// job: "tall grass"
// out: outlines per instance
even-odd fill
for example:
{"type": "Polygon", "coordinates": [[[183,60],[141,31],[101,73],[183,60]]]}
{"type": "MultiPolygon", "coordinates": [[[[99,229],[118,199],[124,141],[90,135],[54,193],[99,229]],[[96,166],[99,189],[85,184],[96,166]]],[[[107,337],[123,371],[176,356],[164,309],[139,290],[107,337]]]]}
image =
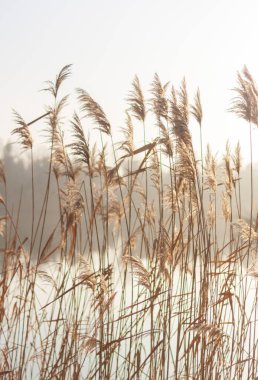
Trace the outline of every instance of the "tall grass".
{"type": "MultiPolygon", "coordinates": [[[[0,285],[0,355],[0,374],[3,379],[224,379],[254,379],[258,377],[257,348],[257,258],[258,226],[254,222],[253,197],[253,168],[251,163],[250,184],[250,222],[241,219],[244,199],[241,191],[241,156],[239,144],[233,151],[228,143],[221,167],[208,146],[204,155],[202,137],[202,109],[199,89],[192,105],[189,101],[184,79],[179,89],[162,84],[157,74],[151,85],[151,101],[146,101],[138,77],[134,79],[129,96],[122,142],[114,143],[112,126],[100,105],[84,89],[77,90],[79,107],[70,120],[64,120],[63,110],[69,97],[60,95],[62,84],[70,75],[70,66],[65,66],[53,82],[46,82],[51,102],[43,116],[27,123],[15,112],[17,127],[13,131],[28,156],[31,167],[31,205],[27,217],[31,235],[23,237],[19,219],[22,196],[18,208],[14,211],[8,200],[8,176],[1,161],[0,176],[2,185],[0,226],[2,267],[0,285]],[[47,124],[49,155],[48,168],[42,202],[37,205],[34,166],[34,148],[30,127],[43,118],[47,124]],[[191,121],[198,123],[200,130],[201,159],[197,160],[189,127],[191,121]],[[55,198],[57,206],[56,224],[49,234],[48,215],[51,196],[55,198]],[[88,118],[99,134],[99,145],[92,145],[90,138],[94,131],[85,132],[88,118]],[[144,144],[136,148],[134,138],[135,125],[143,130],[144,144]],[[146,129],[156,127],[158,137],[147,142],[146,129]],[[63,133],[70,129],[69,144],[64,143],[63,133]]],[[[257,101],[258,90],[249,72],[245,69],[238,75],[237,96],[233,101],[231,110],[246,120],[251,132],[258,119],[257,101]]]]}

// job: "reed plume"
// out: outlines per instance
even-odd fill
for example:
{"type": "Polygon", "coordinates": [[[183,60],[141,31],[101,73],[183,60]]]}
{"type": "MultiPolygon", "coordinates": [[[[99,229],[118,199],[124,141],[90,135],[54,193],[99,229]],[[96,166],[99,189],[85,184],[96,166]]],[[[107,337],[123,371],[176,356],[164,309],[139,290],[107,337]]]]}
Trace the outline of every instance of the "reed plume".
{"type": "Polygon", "coordinates": [[[235,113],[238,117],[242,118],[247,121],[258,125],[258,110],[257,105],[258,107],[258,91],[257,86],[254,80],[248,70],[246,66],[243,66],[242,74],[238,72],[237,75],[237,82],[238,86],[233,88],[233,90],[238,95],[233,99],[232,104],[230,111],[235,113]]]}
{"type": "Polygon", "coordinates": [[[162,116],[166,120],[168,116],[168,105],[166,97],[166,91],[168,87],[169,83],[168,81],[166,84],[162,85],[159,77],[157,73],[154,76],[154,77],[153,81],[151,85],[151,92],[153,96],[151,100],[152,107],[153,111],[159,121],[162,116]]]}
{"type": "Polygon", "coordinates": [[[82,89],[78,89],[77,91],[78,95],[78,99],[81,105],[81,109],[84,113],[85,111],[85,116],[90,118],[97,124],[100,131],[108,135],[112,134],[111,133],[111,126],[103,110],[99,104],[85,91],[82,89]]]}
{"type": "Polygon", "coordinates": [[[188,98],[186,88],[186,83],[184,79],[183,81],[180,90],[177,92],[173,86],[172,89],[170,104],[170,120],[172,124],[174,134],[177,139],[182,141],[189,149],[192,149],[192,145],[191,138],[188,125],[189,123],[189,109],[188,98]]]}
{"type": "Polygon", "coordinates": [[[140,84],[139,78],[136,75],[132,83],[132,85],[133,89],[129,92],[129,95],[127,99],[128,102],[130,107],[129,109],[134,117],[143,122],[145,121],[147,110],[146,112],[145,102],[142,90],[140,84]]]}
{"type": "Polygon", "coordinates": [[[198,89],[194,99],[194,103],[191,107],[191,112],[194,117],[200,126],[202,124],[202,120],[203,116],[202,106],[200,96],[200,90],[198,89]]]}
{"type": "Polygon", "coordinates": [[[73,131],[73,135],[75,142],[68,145],[69,148],[71,148],[72,152],[76,159],[76,162],[86,164],[89,168],[90,162],[90,158],[89,143],[86,139],[81,122],[79,117],[75,112],[71,123],[72,125],[73,131]]]}
{"type": "Polygon", "coordinates": [[[31,134],[29,130],[28,126],[21,116],[15,111],[13,111],[15,117],[15,121],[19,126],[12,131],[12,134],[18,135],[19,140],[24,149],[24,150],[31,149],[32,149],[32,139],[31,134]]]}
{"type": "Polygon", "coordinates": [[[46,83],[47,87],[43,90],[50,92],[56,100],[59,90],[62,84],[71,74],[71,69],[72,65],[70,64],[65,66],[64,66],[56,77],[55,81],[47,81],[46,83]]]}

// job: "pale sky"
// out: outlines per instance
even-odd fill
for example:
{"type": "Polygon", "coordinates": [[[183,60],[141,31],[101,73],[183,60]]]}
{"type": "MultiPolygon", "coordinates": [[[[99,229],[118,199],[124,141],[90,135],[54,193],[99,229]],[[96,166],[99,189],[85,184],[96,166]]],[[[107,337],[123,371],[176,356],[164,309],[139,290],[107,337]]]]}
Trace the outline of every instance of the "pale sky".
{"type": "MultiPolygon", "coordinates": [[[[134,74],[139,75],[146,97],[155,72],[159,74],[161,80],[178,86],[185,75],[191,98],[199,85],[204,115],[203,128],[204,142],[211,144],[213,151],[222,153],[228,138],[233,146],[240,139],[244,159],[248,162],[249,154],[248,125],[227,112],[233,93],[229,90],[236,85],[236,71],[241,69],[245,63],[258,82],[258,55],[257,51],[258,23],[258,1],[254,0],[95,0],[46,0],[42,1],[38,0],[0,0],[0,45],[1,49],[0,78],[0,139],[6,143],[14,126],[11,108],[16,109],[27,122],[41,115],[48,100],[45,93],[38,91],[44,87],[44,81],[53,78],[64,65],[71,63],[73,74],[64,87],[64,92],[69,92],[78,87],[85,89],[101,104],[112,124],[112,129],[116,131],[123,126],[126,99],[134,74]]],[[[253,129],[254,157],[258,162],[258,130],[253,129]]],[[[196,124],[192,122],[191,129],[197,142],[198,130],[196,124]]],[[[141,139],[140,133],[136,136],[141,139]]]]}

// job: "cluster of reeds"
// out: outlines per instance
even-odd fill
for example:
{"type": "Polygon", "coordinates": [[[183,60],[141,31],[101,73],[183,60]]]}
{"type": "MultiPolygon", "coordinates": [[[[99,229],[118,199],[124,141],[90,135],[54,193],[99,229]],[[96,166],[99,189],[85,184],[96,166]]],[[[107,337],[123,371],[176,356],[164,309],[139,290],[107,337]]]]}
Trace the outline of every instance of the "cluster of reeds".
{"type": "MultiPolygon", "coordinates": [[[[218,164],[209,146],[205,155],[202,143],[202,109],[199,90],[192,104],[188,100],[186,81],[178,89],[162,83],[156,74],[151,85],[150,98],[146,99],[136,76],[129,94],[122,142],[113,141],[112,126],[100,105],[84,89],[77,90],[79,108],[70,120],[64,119],[63,110],[68,101],[68,96],[60,97],[61,84],[70,74],[70,66],[65,66],[53,82],[48,82],[46,90],[50,94],[51,102],[42,118],[47,123],[50,149],[44,194],[41,204],[36,203],[33,145],[30,126],[37,123],[41,117],[27,124],[16,112],[17,127],[14,131],[24,149],[29,152],[31,168],[31,207],[27,219],[31,231],[29,236],[21,236],[19,222],[19,209],[14,211],[8,201],[8,174],[4,170],[4,162],[0,166],[1,193],[0,202],[1,268],[0,289],[0,374],[3,379],[242,379],[256,379],[258,374],[257,319],[257,289],[258,270],[257,261],[258,225],[254,223],[253,200],[253,168],[251,167],[250,197],[251,201],[249,222],[242,219],[242,205],[246,195],[241,193],[241,157],[239,144],[234,150],[228,143],[222,164],[218,164]],[[57,205],[56,224],[50,234],[47,227],[50,196],[55,197],[57,205]],[[194,149],[189,128],[190,122],[200,128],[200,146],[194,149]],[[135,127],[143,129],[144,145],[137,147],[134,140],[135,127]],[[146,128],[157,128],[157,137],[151,141],[147,140],[146,128]],[[90,138],[93,133],[99,135],[100,145],[92,145],[90,138]],[[65,143],[64,133],[70,129],[69,144],[65,143]],[[200,148],[200,159],[196,159],[196,151],[200,148]]],[[[238,77],[237,94],[231,109],[250,124],[250,131],[258,119],[258,89],[246,67],[238,77]]]]}

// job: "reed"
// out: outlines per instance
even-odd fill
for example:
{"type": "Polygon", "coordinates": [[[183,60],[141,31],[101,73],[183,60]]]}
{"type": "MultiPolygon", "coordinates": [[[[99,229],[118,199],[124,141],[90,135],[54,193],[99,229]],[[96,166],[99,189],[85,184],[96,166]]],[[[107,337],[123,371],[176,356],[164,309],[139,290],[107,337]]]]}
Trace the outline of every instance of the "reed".
{"type": "Polygon", "coordinates": [[[54,81],[47,82],[46,87],[50,100],[45,113],[29,123],[16,112],[14,133],[28,158],[31,171],[31,201],[27,217],[30,232],[25,236],[20,220],[23,202],[22,193],[18,205],[12,204],[8,196],[8,174],[5,170],[5,162],[0,161],[0,233],[1,255],[0,296],[0,374],[3,379],[181,379],[256,379],[258,371],[257,324],[257,262],[258,230],[254,207],[254,166],[252,160],[252,127],[258,125],[258,92],[256,84],[246,67],[237,76],[236,94],[230,110],[249,124],[251,155],[249,221],[243,218],[246,201],[241,190],[242,165],[240,143],[233,149],[227,143],[222,162],[218,162],[208,145],[205,155],[202,139],[202,122],[203,112],[199,89],[191,105],[185,80],[178,89],[168,83],[163,85],[156,73],[151,84],[149,102],[142,89],[138,76],[134,78],[127,100],[125,124],[122,130],[122,142],[114,141],[112,126],[102,107],[83,89],[77,90],[78,110],[70,118],[64,110],[70,99],[62,94],[62,83],[69,78],[72,69],[69,64],[61,70],[54,81]],[[47,125],[49,155],[43,195],[38,197],[35,176],[36,161],[31,132],[43,119],[47,125]],[[200,130],[201,160],[197,161],[189,127],[193,122],[200,130]],[[100,145],[91,145],[93,129],[87,130],[89,118],[100,134],[100,145]],[[142,128],[144,139],[143,146],[136,146],[134,135],[135,127],[142,128]],[[55,226],[49,229],[49,215],[52,200],[56,206],[55,226]],[[156,127],[157,137],[148,142],[146,130],[156,127]]]}

